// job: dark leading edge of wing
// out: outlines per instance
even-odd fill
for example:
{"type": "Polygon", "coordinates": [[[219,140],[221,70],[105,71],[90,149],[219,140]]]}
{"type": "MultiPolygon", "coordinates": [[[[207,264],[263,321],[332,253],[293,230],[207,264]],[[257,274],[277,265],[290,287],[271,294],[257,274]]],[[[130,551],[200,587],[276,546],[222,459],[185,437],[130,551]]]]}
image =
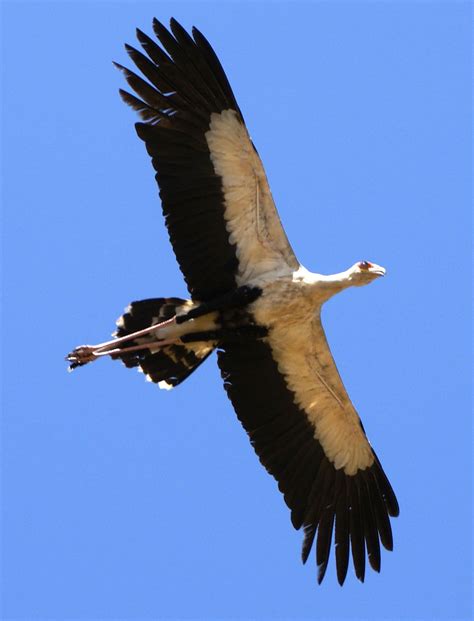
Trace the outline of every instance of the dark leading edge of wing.
{"type": "Polygon", "coordinates": [[[288,388],[273,358],[271,348],[261,340],[243,344],[223,344],[217,355],[226,390],[261,462],[276,480],[290,510],[292,523],[296,529],[304,528],[302,556],[305,563],[316,538],[316,559],[319,583],[323,580],[329,560],[332,536],[334,531],[335,550],[338,582],[342,585],[346,576],[351,548],[355,574],[359,580],[364,581],[366,550],[370,565],[376,571],[380,570],[380,541],[387,550],[394,548],[389,516],[397,516],[399,511],[397,500],[377,458],[371,467],[351,477],[333,467],[314,435],[314,430],[303,411],[296,405],[293,394],[288,388]]]}
{"type": "Polygon", "coordinates": [[[192,37],[172,18],[170,33],[156,18],[153,23],[154,31],[163,49],[138,29],[137,37],[147,56],[127,45],[127,52],[148,82],[120,65],[129,85],[140,98],[120,90],[124,101],[139,112],[145,123],[136,123],[137,133],[145,142],[155,170],[166,223],[173,248],[191,294],[193,298],[206,301],[235,288],[235,273],[238,264],[234,246],[230,244],[224,220],[224,200],[221,178],[215,174],[205,136],[209,128],[210,114],[228,109],[234,109],[243,120],[228,81],[217,57],[204,36],[194,27],[192,37]]]}

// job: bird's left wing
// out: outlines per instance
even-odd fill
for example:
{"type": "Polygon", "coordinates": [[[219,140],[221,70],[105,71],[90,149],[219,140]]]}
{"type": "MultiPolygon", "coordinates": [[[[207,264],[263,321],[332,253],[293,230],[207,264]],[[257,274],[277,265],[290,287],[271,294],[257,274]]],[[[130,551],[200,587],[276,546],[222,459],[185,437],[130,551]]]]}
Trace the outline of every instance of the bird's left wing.
{"type": "Polygon", "coordinates": [[[247,131],[243,118],[221,64],[209,43],[197,29],[193,29],[192,37],[172,18],[171,32],[155,19],[152,27],[162,47],[140,31],[136,31],[138,38],[147,56],[127,45],[127,51],[147,81],[123,67],[119,66],[138,98],[121,90],[123,99],[140,113],[145,122],[137,124],[138,135],[144,140],[155,170],[166,223],[175,254],[193,298],[204,301],[214,298],[269,272],[274,274],[289,273],[299,266],[280,223],[263,167],[247,131]]]}
{"type": "Polygon", "coordinates": [[[397,500],[379,462],[366,437],[358,416],[347,395],[330,352],[319,317],[302,324],[278,324],[271,327],[265,340],[240,343],[223,343],[217,356],[226,390],[261,462],[275,478],[290,510],[294,528],[304,528],[303,557],[306,561],[316,535],[316,560],[319,568],[318,581],[323,579],[329,558],[332,533],[335,528],[336,565],[338,579],[341,585],[345,580],[351,548],[356,577],[364,581],[366,550],[370,564],[376,571],[380,570],[380,541],[389,551],[393,545],[389,516],[398,516],[397,500]]]}

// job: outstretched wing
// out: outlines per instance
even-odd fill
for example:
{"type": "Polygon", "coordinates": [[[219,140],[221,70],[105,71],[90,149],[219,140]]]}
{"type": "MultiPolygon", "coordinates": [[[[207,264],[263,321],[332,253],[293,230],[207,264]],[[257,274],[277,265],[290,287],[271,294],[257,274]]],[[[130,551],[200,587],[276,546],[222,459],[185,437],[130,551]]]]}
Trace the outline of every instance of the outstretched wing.
{"type": "Polygon", "coordinates": [[[316,560],[318,567],[318,582],[322,581],[328,565],[333,529],[338,582],[342,585],[345,579],[351,550],[356,577],[364,581],[366,551],[371,568],[380,571],[380,541],[387,550],[394,548],[389,516],[399,515],[398,503],[388,480],[366,437],[358,416],[344,388],[325,338],[320,320],[316,319],[312,325],[292,327],[287,324],[272,327],[266,340],[242,344],[222,344],[218,359],[226,390],[261,462],[275,478],[291,513],[291,519],[295,528],[305,528],[302,555],[305,563],[316,537],[316,560]]]}
{"type": "Polygon", "coordinates": [[[122,98],[137,111],[145,121],[136,125],[138,135],[144,140],[155,170],[164,214],[172,245],[192,297],[204,301],[214,298],[268,272],[291,272],[299,267],[279,220],[262,164],[248,134],[243,118],[221,64],[209,43],[197,29],[193,29],[192,37],[172,18],[170,32],[156,19],[152,24],[161,47],[138,29],[137,36],[147,56],[127,45],[127,52],[148,82],[120,65],[128,83],[139,98],[121,90],[122,98]]]}

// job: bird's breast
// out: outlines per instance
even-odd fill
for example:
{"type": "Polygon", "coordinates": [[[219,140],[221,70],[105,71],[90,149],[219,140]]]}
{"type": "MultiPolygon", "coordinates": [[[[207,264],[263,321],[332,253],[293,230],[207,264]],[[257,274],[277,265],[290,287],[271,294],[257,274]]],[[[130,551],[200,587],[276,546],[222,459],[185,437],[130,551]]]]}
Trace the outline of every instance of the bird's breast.
{"type": "Polygon", "coordinates": [[[262,294],[252,305],[250,309],[257,323],[271,328],[275,325],[287,325],[306,324],[312,320],[319,311],[319,304],[315,304],[310,287],[302,283],[296,283],[290,280],[279,280],[274,282],[267,284],[262,288],[262,294]]]}

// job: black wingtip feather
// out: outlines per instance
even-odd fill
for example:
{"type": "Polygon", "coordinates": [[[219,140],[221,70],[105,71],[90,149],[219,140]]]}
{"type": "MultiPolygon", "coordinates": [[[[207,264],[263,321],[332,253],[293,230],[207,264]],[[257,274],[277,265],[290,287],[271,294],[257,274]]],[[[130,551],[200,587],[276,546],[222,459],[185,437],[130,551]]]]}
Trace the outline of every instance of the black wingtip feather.
{"type": "MultiPolygon", "coordinates": [[[[156,34],[156,30],[158,30],[162,29],[167,30],[163,23],[155,17],[153,17],[152,22],[153,29],[155,32],[156,34]]],[[[172,17],[170,20],[170,22],[172,18],[173,19],[172,17]]]]}
{"type": "Polygon", "coordinates": [[[336,502],[335,533],[335,545],[336,567],[338,583],[342,586],[343,585],[347,574],[350,554],[349,501],[347,493],[347,486],[345,477],[343,477],[340,490],[336,502]]]}
{"type": "Polygon", "coordinates": [[[231,87],[220,61],[211,45],[205,36],[195,27],[192,27],[192,34],[197,46],[203,53],[206,59],[206,63],[214,74],[227,101],[228,106],[236,111],[243,122],[244,122],[242,113],[238,105],[231,87]]]}
{"type": "Polygon", "coordinates": [[[164,65],[168,65],[168,66],[172,63],[171,59],[166,52],[159,47],[156,42],[152,40],[149,36],[139,29],[136,29],[136,36],[142,47],[150,59],[159,67],[164,65]]]}
{"type": "Polygon", "coordinates": [[[156,36],[170,57],[175,63],[178,59],[181,56],[182,52],[176,40],[172,34],[158,19],[154,18],[153,21],[153,29],[156,36]]]}
{"type": "Polygon", "coordinates": [[[155,17],[154,17],[152,21],[152,26],[155,33],[158,38],[161,35],[169,36],[169,32],[165,25],[159,20],[155,17]]]}
{"type": "Polygon", "coordinates": [[[357,578],[364,583],[365,571],[365,547],[363,529],[359,507],[358,493],[355,482],[351,477],[348,481],[350,504],[350,538],[354,570],[357,578]]]}
{"type": "Polygon", "coordinates": [[[192,38],[182,25],[173,17],[170,20],[170,28],[176,39],[178,40],[181,38],[185,39],[188,43],[194,42],[192,38]]]}
{"type": "Polygon", "coordinates": [[[387,550],[392,551],[393,549],[393,539],[391,526],[386,504],[385,504],[382,493],[379,488],[376,476],[371,470],[366,475],[366,484],[368,487],[372,502],[373,509],[381,543],[387,550]]]}
{"type": "Polygon", "coordinates": [[[307,562],[314,540],[316,532],[316,524],[311,524],[304,527],[304,538],[302,546],[302,553],[301,551],[302,563],[304,564],[307,562]]]}
{"type": "Polygon", "coordinates": [[[326,506],[321,517],[318,529],[318,534],[316,548],[316,554],[318,570],[317,580],[320,585],[324,578],[327,568],[329,560],[334,523],[334,506],[332,502],[326,506]]]}
{"type": "Polygon", "coordinates": [[[136,111],[143,120],[149,123],[153,124],[159,121],[161,117],[157,112],[145,104],[144,102],[127,92],[122,89],[119,89],[119,94],[122,100],[129,106],[136,111]]]}
{"type": "Polygon", "coordinates": [[[387,506],[388,514],[392,517],[398,517],[400,512],[398,500],[377,456],[374,451],[375,465],[374,472],[376,477],[385,502],[387,506]]]}
{"type": "Polygon", "coordinates": [[[365,477],[362,475],[356,479],[359,496],[359,503],[363,523],[367,552],[369,563],[373,570],[379,573],[381,565],[381,558],[378,534],[370,496],[366,484],[365,477]]]}

